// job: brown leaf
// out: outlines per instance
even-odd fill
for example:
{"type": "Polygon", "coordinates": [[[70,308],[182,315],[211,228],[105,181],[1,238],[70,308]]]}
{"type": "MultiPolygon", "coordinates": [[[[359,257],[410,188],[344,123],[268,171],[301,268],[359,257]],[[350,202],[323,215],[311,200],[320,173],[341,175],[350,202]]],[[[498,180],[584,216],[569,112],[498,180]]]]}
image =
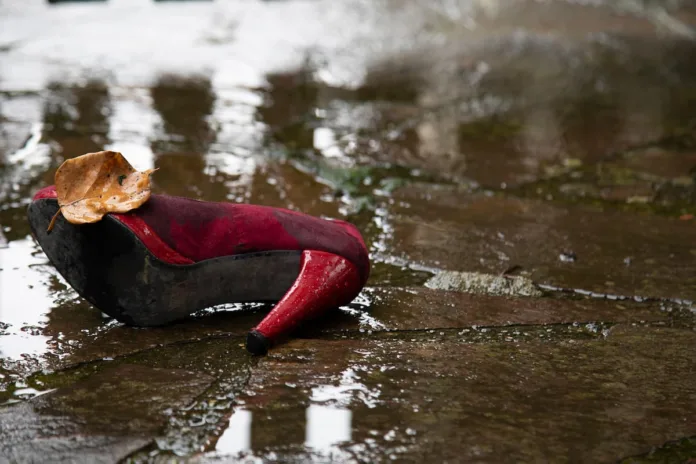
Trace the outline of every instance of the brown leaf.
{"type": "Polygon", "coordinates": [[[48,231],[52,229],[58,214],[62,213],[69,222],[75,224],[99,222],[106,213],[124,213],[139,207],[149,199],[151,191],[149,175],[157,169],[140,172],[135,170],[120,153],[111,151],[94,152],[67,160],[60,166],[55,175],[55,185],[60,209],[49,226],[48,231]]]}

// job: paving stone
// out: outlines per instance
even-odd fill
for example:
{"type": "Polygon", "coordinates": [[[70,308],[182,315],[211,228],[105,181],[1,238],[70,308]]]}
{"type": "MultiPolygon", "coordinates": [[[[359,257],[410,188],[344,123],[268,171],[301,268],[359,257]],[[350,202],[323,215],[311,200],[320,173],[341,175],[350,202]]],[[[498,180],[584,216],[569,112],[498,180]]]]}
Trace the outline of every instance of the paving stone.
{"type": "Polygon", "coordinates": [[[414,287],[400,288],[381,287],[367,289],[365,293],[371,301],[363,316],[356,314],[342,317],[335,322],[329,316],[316,329],[328,331],[338,328],[353,329],[357,326],[364,330],[416,330],[446,328],[464,328],[474,326],[530,325],[583,323],[595,321],[616,322],[668,322],[672,316],[678,317],[682,315],[689,321],[689,311],[656,304],[641,304],[631,301],[617,301],[597,299],[544,298],[519,298],[479,295],[414,287]]]}
{"type": "Polygon", "coordinates": [[[212,377],[197,372],[128,365],[123,365],[113,368],[108,368],[86,379],[44,394],[26,402],[8,406],[0,410],[0,454],[5,462],[44,462],[50,457],[51,462],[116,462],[149,443],[162,432],[168,421],[167,410],[187,405],[211,383],[212,377]]]}
{"type": "Polygon", "coordinates": [[[693,224],[678,219],[576,207],[555,206],[537,201],[493,196],[473,195],[453,189],[427,189],[416,186],[402,189],[397,195],[398,200],[387,220],[394,233],[385,246],[392,247],[397,255],[427,266],[450,270],[498,274],[512,266],[521,266],[523,274],[539,283],[603,293],[633,296],[696,299],[696,265],[693,224]]]}

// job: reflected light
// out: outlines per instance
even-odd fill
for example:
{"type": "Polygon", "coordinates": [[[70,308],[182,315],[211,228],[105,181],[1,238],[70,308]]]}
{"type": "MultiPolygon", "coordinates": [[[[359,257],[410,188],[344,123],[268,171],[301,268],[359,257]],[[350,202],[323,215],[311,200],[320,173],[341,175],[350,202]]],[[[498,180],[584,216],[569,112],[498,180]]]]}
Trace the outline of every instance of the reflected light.
{"type": "Polygon", "coordinates": [[[48,349],[47,342],[49,337],[41,335],[35,335],[30,331],[20,330],[26,326],[43,326],[47,321],[47,315],[53,306],[53,300],[45,283],[45,274],[40,270],[39,266],[46,264],[46,257],[41,253],[33,253],[37,249],[30,238],[10,242],[8,248],[0,249],[0,309],[0,321],[9,325],[0,338],[0,356],[5,358],[18,359],[24,354],[37,355],[45,353],[48,349]]]}
{"type": "Polygon", "coordinates": [[[332,129],[324,127],[317,127],[313,133],[313,142],[314,148],[321,152],[325,157],[340,157],[342,153],[337,141],[335,133],[332,129]]]}
{"type": "Polygon", "coordinates": [[[352,413],[349,409],[313,404],[306,409],[306,425],[305,446],[324,454],[330,454],[338,443],[350,441],[352,437],[352,413]]]}
{"type": "Polygon", "coordinates": [[[154,155],[150,147],[134,142],[127,142],[122,141],[109,144],[104,146],[104,150],[120,152],[136,170],[141,171],[147,170],[155,168],[154,155]]]}
{"type": "MultiPolygon", "coordinates": [[[[337,448],[338,444],[351,441],[352,437],[352,413],[349,409],[323,405],[312,404],[305,410],[306,422],[304,445],[313,451],[323,455],[330,455],[342,452],[337,448]]],[[[215,449],[216,454],[222,456],[226,455],[233,456],[252,451],[252,425],[253,419],[251,410],[238,409],[231,416],[227,427],[217,442],[215,449]]]]}
{"type": "Polygon", "coordinates": [[[155,165],[155,157],[150,147],[151,143],[150,139],[154,137],[156,125],[161,122],[161,118],[151,106],[151,99],[146,89],[128,89],[110,88],[110,95],[112,102],[112,113],[110,117],[108,139],[113,142],[105,146],[104,150],[120,151],[137,170],[153,169],[155,165]]]}
{"type": "Polygon", "coordinates": [[[223,454],[234,455],[251,450],[251,436],[252,412],[244,409],[237,409],[231,417],[227,428],[218,441],[216,445],[216,452],[223,454]]]}

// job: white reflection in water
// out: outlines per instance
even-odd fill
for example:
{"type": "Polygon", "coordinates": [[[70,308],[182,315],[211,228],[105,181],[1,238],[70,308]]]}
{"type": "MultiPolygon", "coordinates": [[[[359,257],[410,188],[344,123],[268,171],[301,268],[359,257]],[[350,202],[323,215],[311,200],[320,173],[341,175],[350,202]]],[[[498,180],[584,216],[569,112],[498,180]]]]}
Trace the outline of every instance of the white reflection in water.
{"type": "MultiPolygon", "coordinates": [[[[232,153],[207,153],[206,158],[208,165],[213,167],[220,172],[232,176],[238,176],[240,185],[247,185],[251,183],[254,174],[256,170],[256,161],[252,158],[247,158],[236,155],[232,153]]],[[[208,172],[210,176],[214,172],[208,172]]]]}
{"type": "Polygon", "coordinates": [[[375,389],[370,389],[359,381],[356,371],[352,368],[347,368],[342,374],[339,385],[321,385],[313,389],[311,399],[312,401],[320,403],[331,401],[341,405],[347,405],[353,398],[361,401],[369,408],[375,408],[379,402],[380,391],[375,389]]]}
{"type": "MultiPolygon", "coordinates": [[[[332,383],[313,386],[309,399],[310,404],[305,410],[305,435],[303,444],[312,454],[311,462],[322,462],[326,459],[341,461],[348,458],[347,452],[341,449],[341,443],[352,442],[352,412],[349,408],[350,404],[357,400],[369,408],[375,408],[380,402],[380,390],[375,388],[370,388],[361,382],[358,372],[364,371],[365,367],[354,365],[344,370],[337,384],[332,383]]],[[[252,438],[252,411],[238,408],[231,417],[227,428],[221,436],[216,446],[215,454],[229,456],[253,452],[252,438]]],[[[276,419],[271,411],[261,410],[262,423],[271,426],[276,419]]],[[[293,423],[300,423],[301,417],[292,419],[293,423]]],[[[296,384],[286,384],[292,388],[296,388],[296,384]]],[[[256,428],[263,433],[263,426],[256,428]]]]}
{"type": "Polygon", "coordinates": [[[306,421],[305,446],[322,454],[330,454],[335,451],[335,447],[340,443],[350,441],[352,437],[352,414],[350,410],[346,408],[339,408],[331,406],[312,404],[306,410],[306,421]]]}
{"type": "MultiPolygon", "coordinates": [[[[24,171],[33,168],[44,168],[49,165],[51,160],[50,155],[51,150],[49,144],[42,143],[43,127],[43,123],[33,123],[30,136],[24,146],[7,157],[7,165],[21,165],[24,171]]],[[[11,179],[5,179],[5,182],[13,180],[11,179]]]]}
{"type": "Polygon", "coordinates": [[[326,127],[319,127],[314,129],[313,134],[313,144],[316,149],[322,152],[323,155],[327,157],[339,157],[343,155],[340,147],[339,147],[335,132],[331,129],[326,127]]]}
{"type": "Polygon", "coordinates": [[[104,146],[104,150],[108,150],[122,153],[123,155],[134,168],[141,171],[155,168],[155,166],[153,153],[150,147],[137,142],[127,141],[118,141],[104,146]]]}
{"type": "Polygon", "coordinates": [[[0,309],[0,322],[10,325],[0,337],[0,357],[18,359],[23,354],[36,355],[46,353],[48,337],[41,335],[33,335],[31,330],[21,330],[25,326],[43,326],[47,321],[47,315],[53,305],[53,300],[45,285],[46,273],[41,270],[47,261],[44,255],[38,251],[31,238],[27,238],[10,242],[8,248],[0,249],[0,309]]]}
{"type": "Polygon", "coordinates": [[[111,87],[109,91],[112,104],[112,112],[109,122],[109,132],[108,137],[112,142],[104,147],[105,150],[111,150],[121,152],[136,169],[143,170],[155,168],[154,155],[150,147],[150,139],[153,135],[156,126],[160,121],[160,117],[152,108],[148,89],[141,88],[129,89],[111,87]]]}
{"type": "Polygon", "coordinates": [[[262,87],[265,83],[264,73],[257,68],[237,59],[227,57],[221,58],[216,64],[217,68],[214,73],[212,78],[213,84],[216,88],[245,87],[254,88],[262,87]]]}
{"type": "MultiPolygon", "coordinates": [[[[225,88],[215,87],[216,100],[210,120],[217,130],[215,143],[211,146],[211,151],[222,152],[233,150],[234,154],[224,156],[235,156],[242,155],[246,152],[256,153],[260,150],[264,135],[264,124],[257,120],[257,109],[264,103],[263,98],[259,92],[243,88],[225,88]]],[[[222,169],[229,174],[233,174],[222,169]]]]}
{"type": "Polygon", "coordinates": [[[252,412],[244,409],[239,409],[234,412],[229,421],[228,427],[218,441],[216,447],[217,453],[234,455],[251,450],[251,438],[252,412]]]}
{"type": "MultiPolygon", "coordinates": [[[[352,439],[352,412],[346,408],[324,405],[312,404],[305,411],[306,424],[304,445],[316,453],[323,455],[333,455],[342,453],[337,444],[348,442],[352,439]]],[[[243,409],[237,409],[230,418],[227,428],[219,438],[215,450],[216,454],[233,456],[252,451],[252,429],[253,415],[251,411],[243,409]]]]}

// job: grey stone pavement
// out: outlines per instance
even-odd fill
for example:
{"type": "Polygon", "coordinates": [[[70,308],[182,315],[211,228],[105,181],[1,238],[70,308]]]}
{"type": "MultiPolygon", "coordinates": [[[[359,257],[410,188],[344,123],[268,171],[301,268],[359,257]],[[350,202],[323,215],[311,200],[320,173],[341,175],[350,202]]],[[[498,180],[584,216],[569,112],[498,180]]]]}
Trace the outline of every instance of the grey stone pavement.
{"type": "Polygon", "coordinates": [[[3,0],[0,4],[0,403],[0,462],[556,462],[693,463],[696,458],[696,64],[696,3],[691,1],[314,0],[161,2],[128,0],[50,5],[38,0],[3,0]],[[374,267],[366,288],[353,303],[309,324],[261,359],[244,350],[244,337],[270,307],[234,304],[211,309],[165,328],[139,329],[117,324],[79,298],[57,273],[31,237],[25,215],[32,193],[51,182],[56,169],[65,159],[103,149],[121,151],[138,169],[160,168],[153,180],[155,191],[209,200],[259,203],[352,221],[365,233],[374,267]]]}

